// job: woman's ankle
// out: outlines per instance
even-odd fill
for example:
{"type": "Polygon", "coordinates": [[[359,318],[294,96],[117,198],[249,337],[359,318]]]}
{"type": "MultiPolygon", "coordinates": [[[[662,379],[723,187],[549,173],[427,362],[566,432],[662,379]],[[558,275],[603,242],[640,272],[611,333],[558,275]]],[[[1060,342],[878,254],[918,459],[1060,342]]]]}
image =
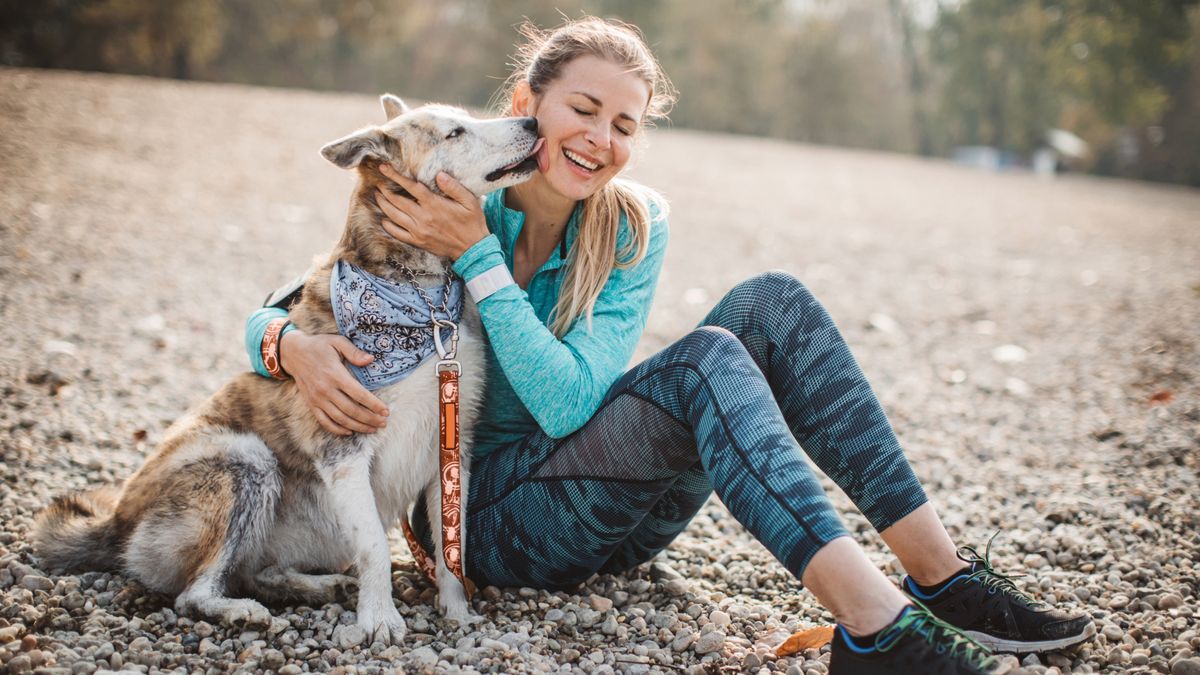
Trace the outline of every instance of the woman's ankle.
{"type": "Polygon", "coordinates": [[[848,537],[840,537],[828,543],[814,555],[803,574],[802,581],[824,606],[829,609],[852,636],[862,636],[877,632],[892,623],[903,608],[912,603],[870,561],[858,545],[848,537]]]}

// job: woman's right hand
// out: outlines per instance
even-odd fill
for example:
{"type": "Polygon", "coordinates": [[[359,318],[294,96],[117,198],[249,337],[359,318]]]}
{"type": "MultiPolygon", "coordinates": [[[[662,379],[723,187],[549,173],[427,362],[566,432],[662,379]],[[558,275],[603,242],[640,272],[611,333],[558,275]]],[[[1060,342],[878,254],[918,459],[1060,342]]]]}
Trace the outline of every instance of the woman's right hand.
{"type": "Polygon", "coordinates": [[[291,330],[282,337],[279,348],[281,366],[297,383],[298,389],[321,426],[333,434],[345,436],[355,432],[371,433],[386,426],[387,406],[362,386],[343,363],[343,359],[359,366],[365,366],[373,360],[372,355],[355,347],[348,339],[339,335],[308,335],[299,330],[291,330]]]}

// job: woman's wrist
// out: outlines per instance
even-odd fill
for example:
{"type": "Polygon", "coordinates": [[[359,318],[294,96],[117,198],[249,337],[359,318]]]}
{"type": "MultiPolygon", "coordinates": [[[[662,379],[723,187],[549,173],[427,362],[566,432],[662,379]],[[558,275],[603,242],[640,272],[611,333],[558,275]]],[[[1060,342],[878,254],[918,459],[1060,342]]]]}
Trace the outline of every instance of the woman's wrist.
{"type": "Polygon", "coordinates": [[[293,353],[297,341],[303,338],[306,334],[289,322],[288,326],[283,332],[279,339],[277,349],[280,368],[286,373],[292,373],[288,367],[286,354],[293,353]]]}

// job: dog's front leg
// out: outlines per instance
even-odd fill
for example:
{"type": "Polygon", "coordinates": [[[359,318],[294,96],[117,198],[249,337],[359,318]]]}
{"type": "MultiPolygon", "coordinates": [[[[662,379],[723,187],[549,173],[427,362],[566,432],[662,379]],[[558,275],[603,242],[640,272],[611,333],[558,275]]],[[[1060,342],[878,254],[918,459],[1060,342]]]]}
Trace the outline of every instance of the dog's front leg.
{"type": "Polygon", "coordinates": [[[406,633],[406,624],[396,608],[392,597],[391,564],[388,540],[378,512],[370,480],[371,457],[369,451],[360,448],[355,454],[347,455],[332,453],[321,465],[321,476],[330,492],[339,526],[351,547],[358,573],[359,591],[357,610],[357,624],[365,630],[372,641],[382,641],[389,644],[400,644],[406,633]]]}

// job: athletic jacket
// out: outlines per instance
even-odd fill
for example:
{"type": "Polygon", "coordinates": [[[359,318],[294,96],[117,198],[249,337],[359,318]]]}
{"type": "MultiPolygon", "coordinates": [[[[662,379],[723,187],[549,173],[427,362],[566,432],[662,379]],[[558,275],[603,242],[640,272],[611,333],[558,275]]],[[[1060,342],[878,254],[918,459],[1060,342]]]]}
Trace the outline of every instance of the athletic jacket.
{"type": "MultiPolygon", "coordinates": [[[[487,296],[477,304],[487,336],[487,377],[482,409],[476,422],[472,454],[478,458],[503,445],[541,429],[551,437],[563,437],[582,427],[596,411],[606,391],[622,374],[645,327],[668,240],[668,224],[652,203],[650,241],[645,258],[633,268],[614,268],[595,303],[591,329],[581,317],[560,340],[547,327],[549,316],[557,301],[565,270],[566,258],[578,235],[581,205],[577,207],[567,225],[563,242],[534,274],[525,290],[512,283],[487,296]]],[[[513,269],[513,249],[524,222],[524,214],[504,206],[504,189],[486,195],[483,206],[490,234],[472,246],[452,266],[466,282],[499,264],[513,269]]],[[[267,322],[287,313],[281,309],[265,307],[251,314],[246,323],[246,348],[255,372],[268,377],[262,362],[260,346],[267,322]]],[[[633,236],[623,214],[616,244],[619,252],[633,236]]]]}

